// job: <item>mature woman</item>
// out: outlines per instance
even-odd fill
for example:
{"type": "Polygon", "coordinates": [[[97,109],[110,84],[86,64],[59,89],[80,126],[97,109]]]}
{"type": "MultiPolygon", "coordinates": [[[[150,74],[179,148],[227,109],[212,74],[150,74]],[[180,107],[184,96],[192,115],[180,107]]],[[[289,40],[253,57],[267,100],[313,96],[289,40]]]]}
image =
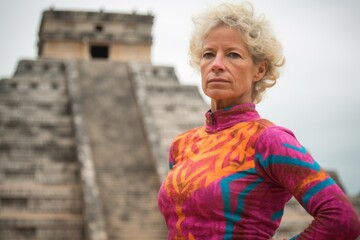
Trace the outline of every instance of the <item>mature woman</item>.
{"type": "Polygon", "coordinates": [[[305,230],[290,239],[356,239],[360,232],[359,218],[343,192],[297,140],[291,131],[261,118],[255,108],[266,88],[273,86],[279,76],[279,69],[284,63],[280,44],[274,36],[267,21],[262,17],[255,17],[250,3],[236,4],[223,4],[206,12],[195,20],[195,30],[190,42],[190,56],[192,65],[200,69],[204,93],[211,98],[211,110],[206,113],[206,125],[186,132],[178,136],[172,143],[169,156],[170,170],[159,192],[159,207],[166,221],[169,231],[167,239],[272,239],[280,223],[286,202],[293,196],[315,219],[305,230]]]}

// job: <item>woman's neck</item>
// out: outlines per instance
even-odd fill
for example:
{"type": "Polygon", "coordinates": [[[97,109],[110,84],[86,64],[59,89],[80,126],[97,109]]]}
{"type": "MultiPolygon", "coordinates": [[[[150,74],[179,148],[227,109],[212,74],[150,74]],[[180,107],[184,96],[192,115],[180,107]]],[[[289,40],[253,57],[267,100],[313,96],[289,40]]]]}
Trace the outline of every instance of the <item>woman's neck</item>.
{"type": "Polygon", "coordinates": [[[252,103],[252,101],[250,100],[246,101],[242,101],[226,100],[217,100],[211,99],[211,111],[214,112],[218,110],[229,108],[233,107],[234,106],[246,103],[252,103]]]}

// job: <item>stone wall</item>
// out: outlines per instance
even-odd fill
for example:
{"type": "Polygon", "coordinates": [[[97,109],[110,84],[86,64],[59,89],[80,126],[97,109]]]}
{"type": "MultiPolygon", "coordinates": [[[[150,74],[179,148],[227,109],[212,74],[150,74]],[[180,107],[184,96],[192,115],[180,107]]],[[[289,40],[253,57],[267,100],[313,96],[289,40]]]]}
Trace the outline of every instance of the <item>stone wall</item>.
{"type": "Polygon", "coordinates": [[[91,12],[49,10],[44,12],[40,26],[38,47],[39,57],[44,58],[67,59],[79,59],[88,60],[93,58],[104,57],[111,61],[136,61],[149,63],[151,56],[152,37],[151,33],[153,21],[153,15],[147,15],[118,13],[91,12]],[[108,53],[104,56],[95,56],[92,51],[92,48],[103,47],[108,53]]]}
{"type": "Polygon", "coordinates": [[[65,67],[63,63],[58,61],[21,61],[13,78],[0,80],[0,239],[18,240],[25,239],[35,240],[56,239],[83,239],[83,222],[82,195],[79,177],[79,170],[75,152],[74,132],[72,123],[64,71],[65,67]]]}

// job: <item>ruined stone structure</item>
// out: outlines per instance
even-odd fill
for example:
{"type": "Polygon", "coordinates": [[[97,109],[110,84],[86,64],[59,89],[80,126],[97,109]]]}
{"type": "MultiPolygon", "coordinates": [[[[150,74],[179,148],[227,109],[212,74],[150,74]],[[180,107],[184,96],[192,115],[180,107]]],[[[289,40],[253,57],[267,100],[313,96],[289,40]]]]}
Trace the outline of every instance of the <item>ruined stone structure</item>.
{"type": "Polygon", "coordinates": [[[96,58],[107,59],[114,61],[138,61],[150,63],[150,55],[152,40],[151,32],[153,21],[153,15],[122,14],[99,12],[81,12],[48,10],[43,13],[39,34],[38,49],[38,53],[40,58],[71,59],[80,59],[87,60],[96,58]]]}
{"type": "MultiPolygon", "coordinates": [[[[39,34],[39,58],[34,60],[20,60],[13,77],[0,80],[0,239],[15,240],[31,240],[60,239],[83,240],[147,239],[152,240],[166,239],[166,227],[157,207],[157,194],[161,181],[166,174],[168,149],[172,139],[178,134],[186,130],[203,124],[203,114],[208,108],[195,86],[180,85],[172,67],[155,66],[150,63],[151,29],[153,17],[149,15],[58,11],[44,11],[39,34]]],[[[286,209],[283,223],[277,236],[289,236],[303,229],[311,219],[295,200],[291,200],[286,209]]],[[[359,210],[359,199],[353,199],[354,206],[359,210]]]]}

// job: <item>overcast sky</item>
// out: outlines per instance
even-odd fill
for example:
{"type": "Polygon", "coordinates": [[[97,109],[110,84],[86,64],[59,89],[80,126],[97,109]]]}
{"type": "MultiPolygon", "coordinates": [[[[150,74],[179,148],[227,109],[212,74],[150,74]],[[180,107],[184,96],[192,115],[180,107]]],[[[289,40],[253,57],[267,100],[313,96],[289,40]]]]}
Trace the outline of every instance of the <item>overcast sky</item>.
{"type": "MultiPolygon", "coordinates": [[[[287,61],[277,85],[268,91],[262,103],[257,106],[260,114],[279,125],[290,128],[304,146],[308,148],[314,157],[325,169],[337,171],[348,192],[353,195],[360,193],[360,139],[360,96],[359,92],[360,82],[359,72],[360,40],[360,1],[346,0],[252,0],[258,13],[264,13],[269,20],[283,45],[287,61]]],[[[52,6],[56,9],[85,10],[97,11],[101,8],[108,12],[130,12],[135,10],[141,14],[152,13],[155,17],[153,32],[154,41],[152,55],[153,64],[159,65],[174,66],[180,81],[184,84],[200,84],[200,76],[189,67],[187,53],[188,41],[192,29],[191,17],[206,9],[224,1],[212,0],[130,0],[2,0],[0,4],[0,26],[2,34],[0,40],[0,78],[11,77],[20,59],[33,59],[37,57],[37,37],[42,11],[52,6]]]]}

